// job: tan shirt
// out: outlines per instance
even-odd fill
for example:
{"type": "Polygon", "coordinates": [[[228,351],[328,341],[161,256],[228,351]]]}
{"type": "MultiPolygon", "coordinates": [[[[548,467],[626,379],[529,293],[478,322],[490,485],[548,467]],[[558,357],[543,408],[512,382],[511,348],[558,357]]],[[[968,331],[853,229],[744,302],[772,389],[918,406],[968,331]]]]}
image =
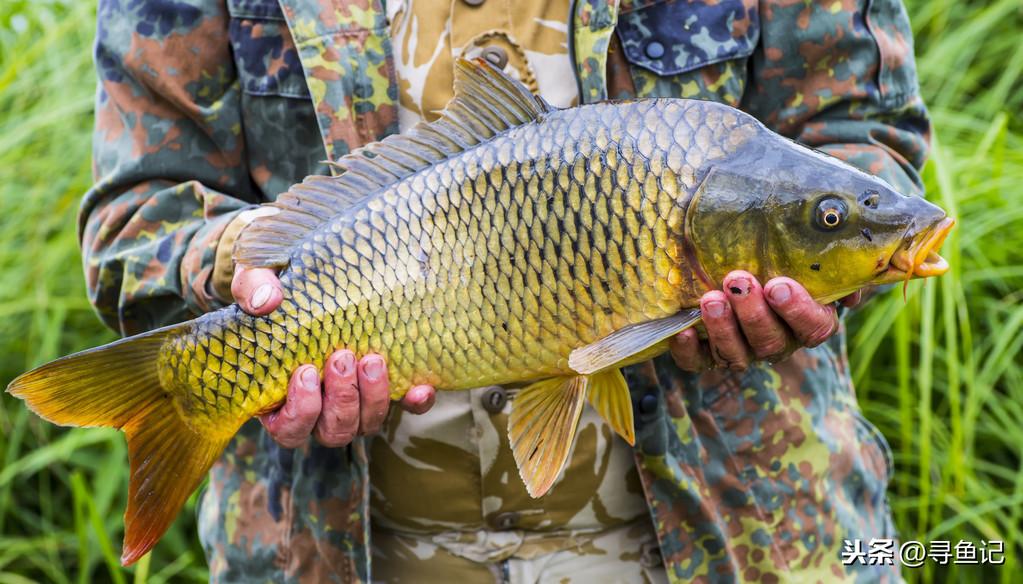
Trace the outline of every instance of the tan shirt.
{"type": "Polygon", "coordinates": [[[448,2],[415,0],[390,0],[387,5],[399,90],[399,119],[402,133],[423,118],[432,121],[453,95],[454,59],[483,57],[498,65],[505,62],[504,71],[557,107],[567,107],[576,104],[578,96],[572,64],[568,57],[568,1],[513,0],[452,0],[448,2]]]}
{"type": "MultiPolygon", "coordinates": [[[[371,442],[372,517],[376,528],[413,532],[504,532],[502,553],[507,553],[507,537],[532,542],[537,531],[557,535],[599,530],[627,523],[647,513],[631,450],[589,407],[581,417],[579,436],[566,472],[548,495],[536,501],[528,496],[515,466],[506,433],[507,418],[515,391],[493,387],[460,392],[440,392],[435,406],[426,416],[414,416],[394,408],[382,434],[371,442]]],[[[423,118],[432,120],[453,95],[453,66],[457,56],[488,58],[556,106],[574,105],[578,93],[568,51],[568,3],[537,0],[497,0],[440,2],[420,0],[390,0],[388,7],[400,95],[400,124],[403,132],[423,118]]],[[[485,547],[494,537],[482,536],[474,545],[485,547]]]]}

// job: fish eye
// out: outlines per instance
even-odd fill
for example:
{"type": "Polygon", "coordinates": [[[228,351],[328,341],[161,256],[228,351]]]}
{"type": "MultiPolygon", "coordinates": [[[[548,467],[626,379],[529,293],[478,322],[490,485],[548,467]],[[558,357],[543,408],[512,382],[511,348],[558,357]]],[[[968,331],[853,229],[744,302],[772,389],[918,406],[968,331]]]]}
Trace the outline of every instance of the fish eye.
{"type": "Polygon", "coordinates": [[[816,222],[819,227],[826,230],[832,230],[836,229],[842,225],[847,215],[847,209],[845,203],[840,200],[833,198],[825,198],[818,203],[816,215],[816,222]]]}

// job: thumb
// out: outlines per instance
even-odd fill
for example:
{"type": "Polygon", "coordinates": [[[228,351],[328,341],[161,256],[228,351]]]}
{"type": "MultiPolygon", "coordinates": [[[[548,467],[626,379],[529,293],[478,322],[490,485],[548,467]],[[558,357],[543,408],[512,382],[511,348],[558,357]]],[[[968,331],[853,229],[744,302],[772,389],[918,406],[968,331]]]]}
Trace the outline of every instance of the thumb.
{"type": "Polygon", "coordinates": [[[400,404],[403,409],[414,414],[422,414],[431,409],[434,404],[436,396],[435,388],[428,385],[419,385],[410,389],[401,400],[400,404]]]}
{"type": "Polygon", "coordinates": [[[283,299],[283,291],[279,280],[275,271],[268,268],[254,268],[238,265],[235,270],[232,281],[231,290],[233,298],[245,312],[255,316],[264,316],[277,308],[283,299]]]}

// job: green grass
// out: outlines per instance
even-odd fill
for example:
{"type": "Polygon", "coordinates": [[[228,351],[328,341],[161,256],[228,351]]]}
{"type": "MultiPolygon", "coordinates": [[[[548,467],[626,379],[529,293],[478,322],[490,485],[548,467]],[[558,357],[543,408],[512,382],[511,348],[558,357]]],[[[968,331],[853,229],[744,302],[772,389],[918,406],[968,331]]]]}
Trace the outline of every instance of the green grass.
{"type": "MultiPolygon", "coordinates": [[[[0,385],[32,366],[67,353],[114,339],[114,334],[102,327],[87,301],[77,245],[75,216],[79,200],[91,182],[90,159],[94,76],[91,59],[95,2],[5,1],[0,8],[0,385]]],[[[4,393],[0,410],[0,584],[43,581],[64,583],[205,580],[205,563],[195,537],[194,513],[186,511],[156,551],[147,575],[148,561],[126,571],[118,566],[128,463],[123,437],[117,431],[60,429],[41,421],[4,393]]]]}
{"type": "MultiPolygon", "coordinates": [[[[1023,548],[1023,135],[1023,42],[1023,13],[1019,1],[911,0],[922,85],[936,124],[934,152],[925,172],[929,195],[959,217],[960,224],[944,247],[953,272],[933,282],[911,284],[908,303],[898,290],[874,301],[851,325],[852,368],[866,415],[887,435],[895,453],[896,469],[890,492],[898,527],[904,539],[1005,540],[1008,563],[1005,567],[906,571],[906,578],[917,581],[1011,582],[1019,572],[1023,548]]],[[[81,194],[88,188],[93,77],[90,56],[94,3],[68,0],[5,0],[0,10],[0,385],[31,366],[114,338],[98,323],[86,300],[75,236],[75,213],[81,194]]],[[[126,454],[122,437],[113,431],[57,429],[27,413],[21,404],[3,395],[0,410],[0,584],[30,582],[160,582],[205,579],[205,566],[195,536],[194,512],[188,509],[148,559],[127,570],[117,565],[126,482],[126,454]]]]}
{"type": "Polygon", "coordinates": [[[952,271],[940,279],[912,285],[908,304],[896,290],[857,316],[850,344],[854,377],[865,413],[889,439],[895,455],[896,471],[890,490],[896,522],[903,539],[932,540],[1005,541],[1007,565],[969,568],[906,570],[906,579],[922,581],[1017,582],[1023,549],[1023,298],[1023,96],[1023,49],[1018,32],[1023,24],[1023,6],[1016,0],[989,2],[911,1],[909,5],[917,40],[918,65],[922,88],[933,115],[936,130],[931,159],[924,172],[928,195],[961,220],[941,252],[952,264],[952,271]]]}

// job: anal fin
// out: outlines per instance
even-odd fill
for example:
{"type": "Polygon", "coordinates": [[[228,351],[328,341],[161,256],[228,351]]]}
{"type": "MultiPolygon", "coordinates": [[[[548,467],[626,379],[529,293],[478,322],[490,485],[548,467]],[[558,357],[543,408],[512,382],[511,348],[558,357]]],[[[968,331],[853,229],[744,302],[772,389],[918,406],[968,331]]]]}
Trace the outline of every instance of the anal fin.
{"type": "Polygon", "coordinates": [[[509,440],[520,475],[530,496],[537,499],[547,493],[566,465],[573,445],[581,414],[585,405],[589,379],[585,376],[549,378],[535,383],[521,390],[514,400],[508,424],[509,440]]]}
{"type": "Polygon", "coordinates": [[[632,403],[628,387],[620,369],[611,369],[592,376],[589,383],[589,402],[611,427],[618,434],[631,445],[635,445],[635,434],[632,403]]]}

